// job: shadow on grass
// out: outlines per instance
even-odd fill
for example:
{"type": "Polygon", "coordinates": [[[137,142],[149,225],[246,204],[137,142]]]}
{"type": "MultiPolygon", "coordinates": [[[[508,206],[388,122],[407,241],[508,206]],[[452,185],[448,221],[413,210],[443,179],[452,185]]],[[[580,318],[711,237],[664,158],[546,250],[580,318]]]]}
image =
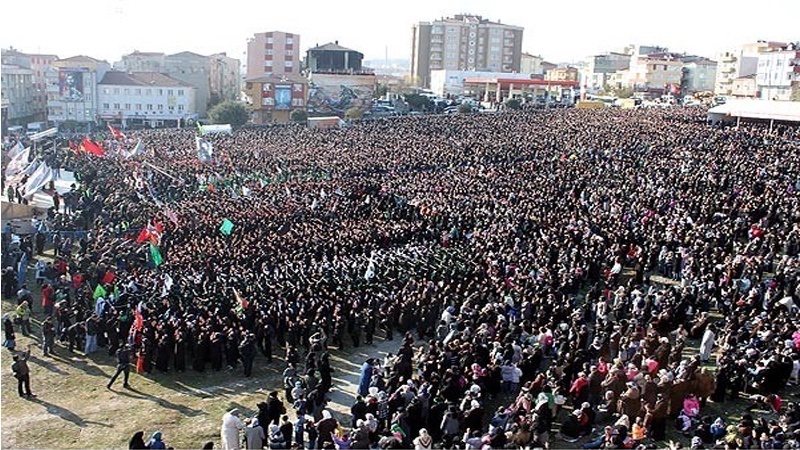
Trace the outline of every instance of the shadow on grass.
{"type": "Polygon", "coordinates": [[[44,407],[49,414],[56,416],[64,420],[71,422],[79,427],[84,428],[90,425],[95,425],[103,427],[112,427],[111,424],[89,420],[85,420],[70,410],[55,404],[48,402],[37,397],[29,400],[32,402],[38,404],[44,407]]]}
{"type": "Polygon", "coordinates": [[[206,414],[204,411],[173,403],[163,398],[154,396],[143,392],[132,387],[121,390],[113,390],[121,395],[135,399],[148,400],[153,402],[164,408],[177,411],[186,416],[193,417],[204,415],[206,414]]]}
{"type": "Polygon", "coordinates": [[[46,359],[40,358],[32,354],[30,357],[30,361],[35,364],[59,375],[68,375],[68,372],[61,369],[55,364],[46,359]]]}

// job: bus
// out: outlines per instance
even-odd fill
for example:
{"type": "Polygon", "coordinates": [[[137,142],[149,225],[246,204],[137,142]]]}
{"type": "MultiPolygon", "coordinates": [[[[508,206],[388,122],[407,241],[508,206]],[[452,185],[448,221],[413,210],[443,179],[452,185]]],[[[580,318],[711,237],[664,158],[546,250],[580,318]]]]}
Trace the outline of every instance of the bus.
{"type": "Polygon", "coordinates": [[[599,102],[603,103],[605,107],[615,107],[615,102],[619,99],[614,96],[599,95],[587,94],[587,100],[599,102]]]}

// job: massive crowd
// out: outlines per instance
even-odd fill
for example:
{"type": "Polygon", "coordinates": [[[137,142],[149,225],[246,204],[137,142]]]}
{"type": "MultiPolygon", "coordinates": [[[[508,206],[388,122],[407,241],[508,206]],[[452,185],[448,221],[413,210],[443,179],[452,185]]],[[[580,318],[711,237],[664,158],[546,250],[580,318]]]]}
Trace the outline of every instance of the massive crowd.
{"type": "MultiPolygon", "coordinates": [[[[249,377],[259,353],[269,363],[277,351],[286,356],[282,404],[277,391],[250,425],[227,413],[220,438],[225,449],[237,445],[241,427],[252,441],[321,448],[546,447],[565,440],[589,448],[629,448],[664,440],[670,427],[692,437],[692,447],[773,448],[800,447],[800,406],[784,400],[786,383],[798,382],[800,347],[796,304],[800,270],[800,130],[796,127],[710,127],[700,109],[641,110],[559,110],[472,115],[416,116],[353,123],[341,130],[313,130],[297,125],[242,129],[230,135],[205,135],[214,145],[213,160],[205,164],[196,157],[194,130],[159,130],[138,132],[146,152],[131,158],[65,153],[61,168],[75,172],[78,180],[67,200],[54,205],[42,230],[56,249],[56,263],[41,266],[36,278],[47,287],[41,305],[52,308],[54,337],[86,353],[105,347],[112,355],[129,344],[138,372],[237,369],[249,377]],[[335,421],[324,404],[332,384],[328,347],[347,349],[397,337],[399,351],[382,361],[365,361],[351,423],[335,421]],[[706,401],[725,402],[745,396],[753,400],[752,412],[739,421],[705,415],[706,401]],[[687,352],[687,339],[701,340],[700,352],[687,352]]],[[[32,265],[41,249],[33,236],[14,247],[4,229],[3,296],[38,303],[18,294],[19,260],[32,265]]]]}

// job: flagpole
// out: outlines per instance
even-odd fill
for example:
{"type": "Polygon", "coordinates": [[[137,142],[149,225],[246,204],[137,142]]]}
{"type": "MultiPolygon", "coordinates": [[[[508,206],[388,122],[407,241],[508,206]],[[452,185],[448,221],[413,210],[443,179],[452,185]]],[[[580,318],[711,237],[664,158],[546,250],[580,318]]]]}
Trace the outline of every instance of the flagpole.
{"type": "Polygon", "coordinates": [[[143,164],[148,166],[152,168],[162,174],[166,176],[175,181],[181,181],[180,179],[168,173],[163,169],[154,165],[150,162],[144,161],[143,164]]]}

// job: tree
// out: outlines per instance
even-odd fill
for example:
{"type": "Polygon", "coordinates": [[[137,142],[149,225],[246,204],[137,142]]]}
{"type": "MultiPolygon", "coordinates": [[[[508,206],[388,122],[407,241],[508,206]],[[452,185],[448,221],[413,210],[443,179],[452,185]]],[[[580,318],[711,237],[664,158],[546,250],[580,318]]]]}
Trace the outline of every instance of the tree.
{"type": "Polygon", "coordinates": [[[614,91],[614,94],[619,98],[630,98],[632,97],[634,92],[633,88],[619,88],[614,91]]]}
{"type": "Polygon", "coordinates": [[[416,111],[425,111],[431,108],[431,102],[428,97],[417,94],[406,94],[404,97],[405,102],[406,102],[411,110],[416,111]]]}
{"type": "Polygon", "coordinates": [[[308,114],[306,110],[304,109],[294,109],[290,114],[290,118],[293,122],[302,123],[306,122],[308,118],[308,114]]]}
{"type": "Polygon", "coordinates": [[[521,108],[521,104],[519,99],[510,99],[505,102],[505,105],[507,109],[518,110],[521,108]]]}
{"type": "Polygon", "coordinates": [[[378,84],[375,93],[374,97],[377,98],[381,98],[385,96],[389,91],[388,85],[384,84],[378,84]]]}
{"type": "Polygon", "coordinates": [[[245,105],[239,102],[225,101],[211,108],[208,114],[213,123],[222,124],[229,124],[235,128],[239,127],[249,121],[250,115],[245,105]]]}
{"type": "Polygon", "coordinates": [[[458,113],[464,114],[473,112],[472,111],[472,107],[468,104],[466,103],[462,103],[458,105],[457,109],[458,113]]]}
{"type": "Polygon", "coordinates": [[[351,107],[345,111],[345,119],[357,119],[362,118],[363,114],[363,110],[357,107],[351,107]]]}

